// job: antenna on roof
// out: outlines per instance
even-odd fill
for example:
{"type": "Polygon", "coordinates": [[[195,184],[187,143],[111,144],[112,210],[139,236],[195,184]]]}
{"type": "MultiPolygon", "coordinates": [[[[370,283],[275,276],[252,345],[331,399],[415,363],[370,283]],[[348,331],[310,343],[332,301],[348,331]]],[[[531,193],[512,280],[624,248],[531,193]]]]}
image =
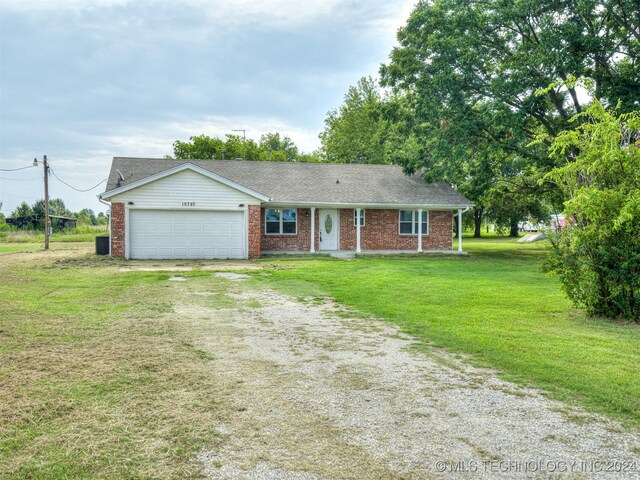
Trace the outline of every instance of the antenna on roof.
{"type": "Polygon", "coordinates": [[[124,177],[124,176],[120,170],[116,169],[116,171],[118,175],[119,178],[118,179],[116,187],[120,187],[122,182],[127,180],[127,179],[132,177],[134,174],[134,172],[130,172],[129,176],[128,177],[124,177]]]}
{"type": "Polygon", "coordinates": [[[117,169],[116,170],[119,178],[117,182],[117,187],[120,187],[121,184],[125,179],[122,173],[117,169]]]}

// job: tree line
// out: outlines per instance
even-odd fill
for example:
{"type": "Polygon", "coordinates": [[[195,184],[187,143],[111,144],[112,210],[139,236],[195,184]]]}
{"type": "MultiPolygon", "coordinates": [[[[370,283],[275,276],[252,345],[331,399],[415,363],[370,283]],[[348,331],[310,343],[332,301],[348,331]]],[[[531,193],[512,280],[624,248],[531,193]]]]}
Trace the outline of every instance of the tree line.
{"type": "Polygon", "coordinates": [[[263,134],[258,142],[249,138],[245,139],[241,136],[233,134],[226,135],[224,139],[203,135],[193,136],[187,141],[176,140],[173,145],[173,157],[181,159],[244,159],[253,161],[304,162],[318,162],[322,160],[319,152],[303,153],[288,136],[276,132],[263,134]]]}
{"type": "MultiPolygon", "coordinates": [[[[108,216],[101,212],[97,214],[91,209],[85,208],[77,212],[70,211],[65,205],[64,201],[60,198],[54,198],[49,200],[49,215],[75,218],[78,225],[106,225],[108,222],[108,216]]],[[[11,217],[23,217],[36,215],[40,217],[44,217],[45,211],[44,198],[36,201],[31,205],[24,201],[15,208],[11,213],[11,217]]],[[[0,225],[6,225],[6,218],[0,211],[0,225]]],[[[0,209],[3,203],[0,200],[0,209]]]]}

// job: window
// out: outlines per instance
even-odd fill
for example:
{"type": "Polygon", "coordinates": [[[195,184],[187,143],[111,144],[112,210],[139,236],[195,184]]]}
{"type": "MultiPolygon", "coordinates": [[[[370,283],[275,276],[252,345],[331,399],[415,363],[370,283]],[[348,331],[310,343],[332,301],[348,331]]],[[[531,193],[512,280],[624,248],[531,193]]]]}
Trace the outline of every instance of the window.
{"type": "Polygon", "coordinates": [[[292,235],[297,233],[297,209],[265,209],[265,230],[266,234],[279,235],[292,235]]]}
{"type": "MultiPolygon", "coordinates": [[[[365,226],[365,211],[366,210],[362,209],[360,211],[360,225],[361,227],[365,226]]],[[[356,224],[357,218],[357,209],[354,209],[354,223],[353,221],[354,226],[357,226],[357,222],[356,224]]]]}
{"type": "MultiPolygon", "coordinates": [[[[418,211],[410,210],[401,210],[399,213],[399,232],[403,235],[417,235],[419,227],[418,222],[418,218],[419,214],[418,211]]],[[[428,211],[422,211],[422,235],[429,235],[429,218],[428,211]]]]}

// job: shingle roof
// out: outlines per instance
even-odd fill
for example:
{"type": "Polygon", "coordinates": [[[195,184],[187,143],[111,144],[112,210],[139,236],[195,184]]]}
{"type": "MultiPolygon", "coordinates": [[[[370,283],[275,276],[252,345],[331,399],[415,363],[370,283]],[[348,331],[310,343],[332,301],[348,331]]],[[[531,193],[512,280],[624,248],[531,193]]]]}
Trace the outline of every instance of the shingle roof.
{"type": "Polygon", "coordinates": [[[191,163],[268,197],[274,202],[311,203],[418,205],[446,206],[451,208],[471,206],[471,202],[445,182],[426,184],[418,175],[406,176],[400,166],[365,164],[270,162],[231,160],[193,160],[114,157],[107,185],[107,192],[118,187],[118,169],[126,179],[120,183],[121,187],[186,163],[191,163]]]}

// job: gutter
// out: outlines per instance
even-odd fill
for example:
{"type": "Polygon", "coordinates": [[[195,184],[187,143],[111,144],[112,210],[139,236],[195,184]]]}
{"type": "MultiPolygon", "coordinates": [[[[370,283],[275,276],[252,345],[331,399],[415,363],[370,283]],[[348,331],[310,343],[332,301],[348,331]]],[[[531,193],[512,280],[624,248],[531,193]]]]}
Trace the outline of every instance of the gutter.
{"type": "Polygon", "coordinates": [[[103,200],[101,196],[103,194],[98,194],[97,197],[100,203],[102,203],[107,206],[109,207],[109,222],[108,226],[109,240],[109,257],[111,257],[111,225],[112,217],[111,208],[111,204],[103,200]]]}

